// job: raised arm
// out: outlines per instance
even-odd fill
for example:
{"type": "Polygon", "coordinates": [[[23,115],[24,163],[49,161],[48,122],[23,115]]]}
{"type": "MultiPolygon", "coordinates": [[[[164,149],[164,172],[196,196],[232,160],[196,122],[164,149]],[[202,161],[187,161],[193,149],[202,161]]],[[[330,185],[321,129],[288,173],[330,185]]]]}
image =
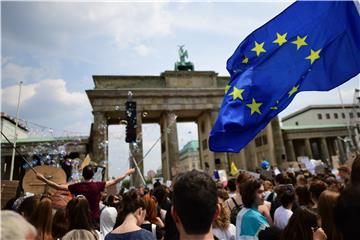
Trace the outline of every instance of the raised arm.
{"type": "Polygon", "coordinates": [[[131,168],[129,169],[121,175],[114,179],[106,181],[105,188],[106,188],[118,183],[128,176],[129,176],[135,172],[135,169],[133,168],[131,168]]]}
{"type": "Polygon", "coordinates": [[[68,191],[68,185],[66,184],[58,184],[44,177],[44,175],[40,173],[37,173],[36,176],[37,178],[51,187],[57,190],[61,190],[68,191]]]}

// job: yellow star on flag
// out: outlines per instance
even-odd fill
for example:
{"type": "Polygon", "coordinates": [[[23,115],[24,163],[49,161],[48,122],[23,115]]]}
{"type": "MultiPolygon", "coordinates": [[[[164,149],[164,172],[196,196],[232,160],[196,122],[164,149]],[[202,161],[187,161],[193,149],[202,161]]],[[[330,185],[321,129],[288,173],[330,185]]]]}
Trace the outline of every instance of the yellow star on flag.
{"type": "Polygon", "coordinates": [[[311,51],[310,55],[305,58],[308,59],[309,59],[312,65],[314,61],[320,58],[320,54],[319,56],[321,49],[317,50],[319,51],[315,51],[311,49],[311,51]]]}
{"type": "Polygon", "coordinates": [[[252,116],[254,112],[256,112],[260,114],[261,114],[260,109],[259,109],[262,104],[263,103],[257,103],[253,97],[252,102],[251,104],[247,104],[245,105],[251,109],[251,114],[252,116]]]}
{"type": "Polygon", "coordinates": [[[225,95],[227,93],[230,87],[230,85],[226,85],[225,90],[225,95]]]}
{"type": "Polygon", "coordinates": [[[289,97],[291,97],[294,93],[298,91],[298,89],[299,85],[295,86],[288,92],[289,97]]]}
{"type": "Polygon", "coordinates": [[[242,61],[243,64],[247,64],[249,62],[249,58],[245,56],[244,55],[244,59],[242,61]]]}
{"type": "Polygon", "coordinates": [[[302,38],[299,36],[297,36],[297,40],[293,41],[292,43],[297,45],[297,51],[298,49],[299,51],[300,47],[308,45],[305,41],[307,37],[308,36],[306,36],[302,38]]]}
{"type": "Polygon", "coordinates": [[[229,95],[233,96],[233,100],[236,100],[238,98],[242,100],[243,100],[242,94],[244,91],[244,89],[239,89],[235,87],[233,89],[233,93],[232,91],[229,95]]]}
{"type": "Polygon", "coordinates": [[[278,33],[276,33],[277,37],[277,39],[272,42],[275,43],[279,44],[279,46],[281,46],[285,43],[287,42],[286,35],[287,37],[287,33],[285,33],[282,35],[281,35],[278,33]]]}
{"type": "Polygon", "coordinates": [[[252,49],[250,50],[256,52],[256,55],[259,56],[261,52],[266,52],[266,50],[262,47],[264,46],[264,42],[260,43],[260,44],[255,41],[255,47],[252,49]]]}

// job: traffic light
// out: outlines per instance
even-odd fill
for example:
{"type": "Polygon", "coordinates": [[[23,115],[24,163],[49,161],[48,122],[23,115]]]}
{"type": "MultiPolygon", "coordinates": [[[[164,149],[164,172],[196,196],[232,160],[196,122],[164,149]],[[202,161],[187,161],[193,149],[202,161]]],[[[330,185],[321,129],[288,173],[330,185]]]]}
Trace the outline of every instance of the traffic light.
{"type": "Polygon", "coordinates": [[[136,114],[136,102],[132,101],[128,101],[125,103],[126,109],[126,113],[125,111],[127,121],[126,132],[126,137],[125,141],[128,143],[131,143],[136,141],[136,121],[137,123],[136,114]]]}

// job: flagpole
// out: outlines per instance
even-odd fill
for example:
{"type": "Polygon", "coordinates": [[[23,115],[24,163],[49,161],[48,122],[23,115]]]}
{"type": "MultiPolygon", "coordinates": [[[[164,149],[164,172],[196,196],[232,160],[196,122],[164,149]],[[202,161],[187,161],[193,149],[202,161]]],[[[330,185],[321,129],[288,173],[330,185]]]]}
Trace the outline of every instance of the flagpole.
{"type": "Polygon", "coordinates": [[[21,93],[22,81],[20,81],[19,84],[19,90],[18,99],[16,115],[15,124],[14,134],[13,147],[11,163],[10,174],[10,181],[14,180],[13,179],[14,164],[15,158],[15,152],[17,139],[17,135],[18,121],[19,115],[20,99],[21,93]]]}

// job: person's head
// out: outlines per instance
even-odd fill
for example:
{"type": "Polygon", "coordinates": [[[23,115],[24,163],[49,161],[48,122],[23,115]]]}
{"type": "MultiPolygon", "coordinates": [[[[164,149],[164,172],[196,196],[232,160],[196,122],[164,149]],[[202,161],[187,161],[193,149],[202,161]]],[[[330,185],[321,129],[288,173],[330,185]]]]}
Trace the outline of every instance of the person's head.
{"type": "Polygon", "coordinates": [[[90,165],[87,165],[87,166],[83,168],[82,173],[82,175],[85,180],[89,180],[92,179],[93,175],[94,177],[94,167],[90,165]]]}
{"type": "Polygon", "coordinates": [[[344,165],[338,168],[338,175],[342,180],[345,184],[349,180],[351,172],[351,169],[348,167],[344,165]]]}
{"type": "Polygon", "coordinates": [[[309,191],[307,186],[297,186],[295,190],[297,200],[299,205],[302,206],[312,206],[313,204],[312,200],[311,199],[311,195],[310,191],[309,191]]]}
{"type": "Polygon", "coordinates": [[[227,188],[228,188],[230,192],[235,192],[236,190],[236,179],[234,178],[230,178],[227,183],[227,188]]]}
{"type": "Polygon", "coordinates": [[[68,222],[66,216],[66,212],[65,208],[58,208],[53,218],[52,227],[52,235],[54,239],[61,239],[67,232],[68,226],[68,222]]]}
{"type": "Polygon", "coordinates": [[[157,208],[158,204],[154,196],[150,195],[151,194],[147,194],[143,196],[143,198],[145,206],[146,213],[145,220],[147,220],[151,222],[151,223],[155,223],[157,220],[157,208]]]}
{"type": "Polygon", "coordinates": [[[224,199],[223,199],[220,197],[218,197],[218,203],[220,207],[220,211],[218,216],[214,219],[213,223],[213,227],[216,228],[223,229],[221,230],[226,230],[228,227],[230,223],[230,214],[229,210],[225,205],[224,199]]]}
{"type": "Polygon", "coordinates": [[[159,179],[156,179],[155,183],[153,185],[154,189],[155,189],[160,186],[163,184],[161,184],[159,179]]]}
{"type": "Polygon", "coordinates": [[[284,208],[288,208],[291,207],[295,199],[295,193],[293,189],[287,189],[280,197],[280,201],[282,205],[284,208]]]}
{"type": "Polygon", "coordinates": [[[327,236],[328,239],[331,240],[341,239],[341,237],[335,226],[335,223],[334,210],[336,206],[337,200],[339,196],[339,193],[333,191],[325,190],[320,194],[318,206],[318,211],[321,221],[321,226],[325,232],[327,236]]]}
{"type": "Polygon", "coordinates": [[[307,181],[304,175],[303,174],[299,174],[296,178],[296,185],[299,186],[305,186],[307,185],[307,181]]]}
{"type": "Polygon", "coordinates": [[[145,205],[144,199],[141,197],[136,189],[131,189],[130,191],[126,192],[123,196],[123,207],[121,211],[119,213],[116,222],[115,226],[121,225],[125,219],[129,214],[133,214],[137,220],[137,225],[140,225],[139,226],[144,222],[146,214],[145,205]]]}
{"type": "Polygon", "coordinates": [[[17,212],[21,214],[25,219],[29,221],[32,215],[40,201],[39,197],[37,196],[29,196],[31,197],[26,197],[17,208],[17,212]]]}
{"type": "Polygon", "coordinates": [[[253,177],[249,174],[245,172],[240,172],[236,180],[236,185],[239,192],[240,194],[241,189],[241,185],[251,178],[253,177]]]}
{"type": "Polygon", "coordinates": [[[69,224],[68,229],[69,231],[75,229],[83,229],[91,231],[93,230],[93,225],[92,227],[91,221],[90,210],[88,201],[85,196],[81,195],[78,195],[78,196],[69,201],[66,207],[66,211],[68,223],[69,224]]]}
{"type": "Polygon", "coordinates": [[[353,185],[359,185],[360,183],[360,155],[357,155],[352,165],[351,175],[350,177],[352,186],[353,185]]]}
{"type": "Polygon", "coordinates": [[[218,187],[218,197],[222,199],[224,201],[228,199],[229,199],[229,195],[227,191],[226,190],[222,188],[220,190],[218,187]]]}
{"type": "Polygon", "coordinates": [[[52,204],[50,199],[48,198],[43,198],[39,203],[36,208],[30,219],[30,223],[34,225],[34,226],[37,230],[40,237],[40,239],[47,239],[51,238],[52,234],[52,222],[53,218],[52,213],[52,204]]]}
{"type": "Polygon", "coordinates": [[[36,236],[37,236],[37,232],[34,226],[29,223],[19,214],[13,211],[9,210],[3,210],[0,212],[1,226],[1,239],[9,239],[30,240],[35,240],[36,236]]]}
{"type": "Polygon", "coordinates": [[[97,240],[97,237],[91,232],[87,230],[81,229],[75,229],[70,231],[61,239],[64,240],[80,240],[78,239],[85,240],[97,240]]]}
{"type": "Polygon", "coordinates": [[[271,181],[267,180],[266,179],[263,183],[264,187],[264,191],[271,191],[273,189],[273,185],[271,181]]]}
{"type": "Polygon", "coordinates": [[[181,235],[183,229],[186,234],[197,235],[209,233],[213,219],[217,216],[217,204],[218,200],[216,184],[215,183],[210,176],[205,173],[193,170],[179,175],[176,179],[173,188],[173,202],[172,215],[181,235]]]}
{"type": "Polygon", "coordinates": [[[249,208],[256,207],[263,204],[264,202],[264,188],[262,184],[262,181],[259,179],[249,178],[246,182],[242,184],[240,189],[241,191],[241,195],[243,203],[246,208],[249,208]]]}
{"type": "Polygon", "coordinates": [[[360,211],[360,185],[355,185],[342,191],[339,197],[335,210],[335,222],[337,227],[343,236],[344,240],[354,240],[359,238],[360,234],[359,222],[355,220],[358,219],[360,211]]]}
{"type": "Polygon", "coordinates": [[[160,184],[156,187],[154,187],[153,195],[154,195],[157,200],[159,204],[161,204],[166,201],[166,200],[168,196],[168,194],[165,186],[160,184]]]}
{"type": "Polygon", "coordinates": [[[332,191],[339,192],[340,190],[340,186],[338,181],[337,181],[335,176],[328,176],[325,178],[325,182],[328,186],[327,189],[332,191]]]}
{"type": "Polygon", "coordinates": [[[327,186],[328,185],[324,182],[320,180],[316,180],[312,182],[309,188],[309,190],[311,194],[312,199],[317,202],[319,198],[321,193],[326,190],[327,186]]]}
{"type": "Polygon", "coordinates": [[[292,240],[308,240],[313,239],[313,229],[319,227],[318,224],[318,218],[315,212],[305,207],[298,207],[292,215],[289,220],[289,221],[282,234],[282,239],[285,240],[291,239],[292,240]]]}

